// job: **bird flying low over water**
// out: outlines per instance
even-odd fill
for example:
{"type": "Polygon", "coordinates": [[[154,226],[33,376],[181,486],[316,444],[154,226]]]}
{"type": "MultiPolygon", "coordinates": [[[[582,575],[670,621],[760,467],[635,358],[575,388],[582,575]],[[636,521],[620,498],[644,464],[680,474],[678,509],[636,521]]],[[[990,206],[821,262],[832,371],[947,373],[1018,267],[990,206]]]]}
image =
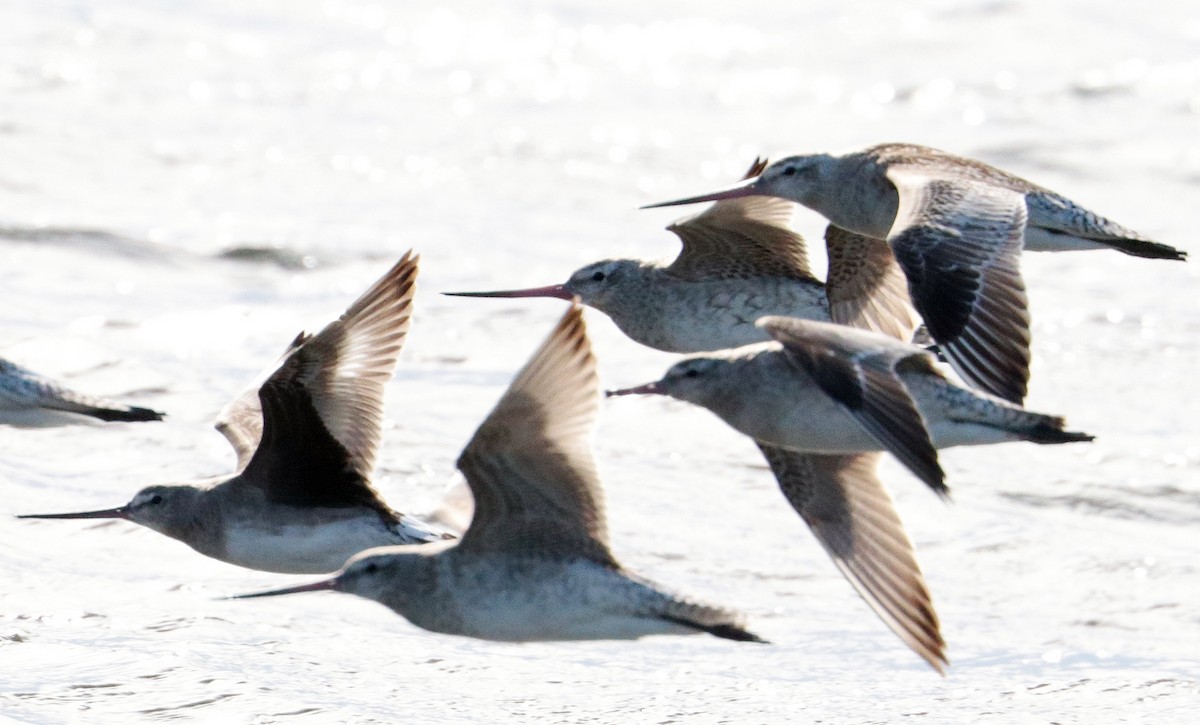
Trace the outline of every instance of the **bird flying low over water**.
{"type": "Polygon", "coordinates": [[[936,367],[933,356],[919,347],[883,335],[839,325],[781,317],[765,317],[757,323],[776,341],[685,358],[654,383],[612,391],[608,395],[661,394],[705,407],[757,442],[784,494],[858,592],[896,634],[940,673],[946,660],[938,620],[909,539],[876,470],[881,451],[889,451],[942,497],[949,494],[935,448],[1019,440],[1054,443],[1092,440],[1091,436],[1063,430],[1063,419],[1035,413],[949,382],[936,367]]]}
{"type": "Polygon", "coordinates": [[[919,347],[876,333],[843,326],[784,317],[764,317],[758,322],[776,341],[688,357],[671,367],[661,380],[637,387],[609,391],[608,395],[663,394],[708,408],[736,429],[761,442],[798,451],[817,453],[853,453],[886,450],[894,455],[919,478],[942,496],[948,491],[935,449],[1023,440],[1039,443],[1061,443],[1093,440],[1090,435],[1064,430],[1063,418],[1031,412],[1013,404],[953,383],[937,368],[933,355],[919,347]]]}
{"type": "Polygon", "coordinates": [[[377,545],[433,542],[447,536],[386,506],[370,483],[381,436],[383,389],[392,376],[409,327],[419,259],[408,252],[339,318],[314,335],[300,333],[273,367],[221,411],[216,425],[233,446],[238,458],[236,473],[208,480],[143,488],[126,505],[110,509],[77,513],[25,515],[19,518],[52,519],[126,519],[182,541],[206,556],[253,569],[287,573],[323,573],[337,570],[352,554],[377,545]]]}
{"type": "Polygon", "coordinates": [[[50,379],[0,357],[0,424],[36,427],[69,422],[73,416],[85,416],[104,421],[142,422],[163,420],[164,415],[159,412],[73,391],[50,379]]]}
{"type": "Polygon", "coordinates": [[[1026,292],[1017,261],[1021,248],[1048,251],[1112,249],[1137,257],[1184,260],[1186,252],[1150,240],[1051,191],[983,163],[922,146],[890,143],[839,156],[824,154],[792,156],[768,165],[761,174],[719,191],[651,205],[645,208],[763,196],[791,200],[817,211],[836,226],[876,240],[886,240],[906,277],[912,302],[954,369],[971,385],[1018,404],[1028,391],[1030,334],[1026,292]]]}
{"type": "MultiPolygon", "coordinates": [[[[610,259],[589,264],[574,272],[565,284],[519,290],[451,293],[455,296],[580,298],[583,303],[607,314],[630,339],[667,352],[698,352],[723,349],[770,339],[753,322],[763,315],[775,314],[851,324],[909,340],[920,322],[908,298],[903,274],[886,244],[830,225],[825,235],[829,262],[826,282],[821,282],[810,269],[804,238],[790,227],[797,204],[772,197],[727,199],[667,227],[683,244],[678,257],[668,264],[638,259],[610,259]]],[[[753,163],[746,176],[753,178],[767,169],[765,159],[753,163]]]]}
{"type": "Polygon", "coordinates": [[[476,432],[457,460],[475,498],[475,515],[460,542],[386,547],[359,553],[333,578],[306,585],[236,597],[243,598],[328,590],[350,593],[378,601],[418,626],[436,632],[502,641],[632,639],[648,635],[706,633],[738,641],[763,641],[745,629],[739,614],[675,595],[625,569],[610,552],[602,492],[589,440],[598,406],[599,388],[595,362],[579,305],[574,303],[476,432]]]}

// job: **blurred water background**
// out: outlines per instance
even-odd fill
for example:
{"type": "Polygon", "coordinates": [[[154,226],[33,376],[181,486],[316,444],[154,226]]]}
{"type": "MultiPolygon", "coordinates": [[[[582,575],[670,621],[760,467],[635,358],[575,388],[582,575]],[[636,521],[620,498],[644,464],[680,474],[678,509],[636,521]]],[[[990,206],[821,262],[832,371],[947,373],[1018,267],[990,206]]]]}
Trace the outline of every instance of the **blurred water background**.
{"type": "MultiPolygon", "coordinates": [[[[247,602],[215,601],[218,596],[305,580],[229,567],[131,523],[19,522],[9,514],[114,507],[145,485],[229,471],[233,456],[210,424],[216,412],[302,329],[323,326],[410,246],[423,255],[416,321],[389,394],[378,488],[400,510],[429,509],[453,477],[456,454],[564,307],[553,301],[447,299],[437,291],[546,285],[603,256],[672,256],[677,242],[662,228],[679,212],[635,207],[733,182],[753,158],[911,140],[983,159],[1043,184],[1161,241],[1200,252],[1200,16],[1194,2],[883,1],[738,3],[672,0],[603,4],[548,0],[436,3],[113,0],[4,0],[0,51],[0,354],[83,389],[167,411],[165,423],[0,430],[0,719],[44,723],[179,720],[238,722],[1159,722],[1189,719],[1200,705],[1200,392],[1200,299],[1197,266],[1100,253],[1025,255],[1036,355],[1029,407],[1065,415],[1096,442],[1055,448],[1018,444],[943,452],[955,503],[945,506],[890,459],[882,469],[916,545],[941,616],[953,666],[942,680],[904,648],[862,604],[781,497],[753,446],[705,412],[665,401],[625,399],[605,403],[595,445],[607,488],[614,548],[628,565],[668,585],[745,610],[770,648],[697,637],[610,643],[503,645],[425,634],[368,600],[325,594],[247,602]]],[[[626,341],[602,315],[588,314],[607,386],[655,379],[673,358],[626,341]]],[[[797,225],[818,241],[824,222],[804,211],[797,225]]]]}

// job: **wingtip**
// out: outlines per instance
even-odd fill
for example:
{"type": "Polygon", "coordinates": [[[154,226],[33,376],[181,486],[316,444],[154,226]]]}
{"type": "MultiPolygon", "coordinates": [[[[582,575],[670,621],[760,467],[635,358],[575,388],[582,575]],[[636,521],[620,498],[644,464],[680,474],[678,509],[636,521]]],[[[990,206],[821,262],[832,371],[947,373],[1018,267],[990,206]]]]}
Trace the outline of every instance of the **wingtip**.
{"type": "Polygon", "coordinates": [[[756,327],[770,333],[780,328],[789,318],[784,316],[772,315],[760,317],[753,323],[756,327]]]}
{"type": "Polygon", "coordinates": [[[385,275],[384,278],[390,282],[398,283],[402,285],[407,283],[411,284],[415,277],[419,271],[420,263],[420,255],[409,249],[403,254],[385,275]]]}
{"type": "Polygon", "coordinates": [[[390,280],[406,277],[414,274],[418,271],[420,262],[420,255],[409,249],[402,254],[382,278],[390,280]]]}
{"type": "Polygon", "coordinates": [[[745,174],[743,175],[742,180],[747,180],[761,175],[762,173],[769,164],[769,158],[762,156],[757,156],[745,174]]]}
{"type": "Polygon", "coordinates": [[[938,651],[927,656],[922,653],[922,658],[937,674],[943,678],[947,677],[947,669],[950,665],[950,662],[943,651],[938,651]]]}
{"type": "Polygon", "coordinates": [[[952,493],[948,486],[942,481],[936,486],[931,485],[931,488],[942,502],[949,505],[954,503],[952,493]]]}

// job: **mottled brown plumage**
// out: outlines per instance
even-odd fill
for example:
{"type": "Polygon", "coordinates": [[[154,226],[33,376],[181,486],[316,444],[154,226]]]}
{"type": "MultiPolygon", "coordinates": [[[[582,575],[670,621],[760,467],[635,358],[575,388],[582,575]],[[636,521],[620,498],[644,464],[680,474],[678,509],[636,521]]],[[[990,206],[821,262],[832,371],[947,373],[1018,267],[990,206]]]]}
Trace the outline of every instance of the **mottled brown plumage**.
{"type": "MultiPolygon", "coordinates": [[[[485,297],[579,297],[583,303],[606,313],[625,334],[644,345],[671,352],[700,352],[734,347],[767,339],[753,323],[761,316],[775,314],[860,325],[908,340],[919,324],[905,288],[903,274],[887,246],[846,230],[827,229],[829,267],[826,284],[819,281],[811,272],[805,240],[790,226],[796,203],[767,197],[724,200],[693,216],[682,219],[667,227],[681,239],[681,253],[669,264],[631,259],[602,260],[576,270],[565,284],[518,290],[450,294],[485,297]],[[854,254],[856,248],[867,250],[863,255],[854,254]]],[[[751,175],[764,167],[761,159],[750,167],[751,175]]]]}
{"type": "MultiPolygon", "coordinates": [[[[695,215],[679,219],[666,228],[679,237],[682,247],[678,257],[664,269],[677,278],[691,281],[767,277],[787,278],[817,283],[817,279],[810,270],[806,244],[802,236],[790,227],[797,206],[790,201],[769,197],[748,197],[714,204],[695,215]]],[[[760,174],[766,163],[766,159],[757,159],[743,178],[752,178],[760,174]]]]}
{"type": "Polygon", "coordinates": [[[832,322],[875,331],[905,341],[910,340],[921,321],[909,297],[905,275],[886,242],[842,229],[829,223],[825,234],[828,268],[826,288],[832,322]]]}
{"type": "Polygon", "coordinates": [[[787,157],[769,166],[758,176],[719,191],[649,206],[662,206],[709,201],[723,203],[747,197],[768,196],[798,202],[818,212],[836,226],[870,238],[889,241],[906,278],[913,303],[957,372],[973,385],[1015,403],[1024,400],[1029,374],[1029,321],[1017,257],[1021,249],[1056,251],[1110,248],[1135,256],[1183,260],[1185,252],[1150,240],[1055,193],[983,163],[914,144],[883,144],[840,156],[817,154],[787,157]]]}

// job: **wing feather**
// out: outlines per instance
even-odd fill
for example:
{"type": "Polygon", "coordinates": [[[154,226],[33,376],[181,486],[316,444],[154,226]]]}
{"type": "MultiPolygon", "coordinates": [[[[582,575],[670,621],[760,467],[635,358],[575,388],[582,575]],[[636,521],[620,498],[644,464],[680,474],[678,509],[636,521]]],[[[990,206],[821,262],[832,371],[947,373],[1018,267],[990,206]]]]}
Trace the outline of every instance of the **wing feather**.
{"type": "MultiPolygon", "coordinates": [[[[408,252],[340,317],[313,336],[300,335],[256,392],[261,412],[261,439],[243,472],[243,481],[263,487],[273,501],[318,505],[383,504],[369,483],[381,438],[384,386],[393,374],[401,347],[409,329],[419,258],[408,252]]],[[[227,407],[218,423],[237,449],[254,439],[254,408],[242,395],[227,407]],[[228,431],[236,431],[237,443],[228,431]]]]}
{"type": "Polygon", "coordinates": [[[758,443],[785,496],[859,594],[894,633],[939,673],[947,662],[939,620],[908,537],[889,496],[875,473],[881,453],[825,455],[805,454],[758,443]]]}
{"type": "Polygon", "coordinates": [[[979,182],[960,179],[934,179],[901,167],[889,169],[888,175],[899,191],[900,205],[888,240],[908,280],[911,298],[935,340],[956,371],[973,386],[1020,405],[1028,387],[1031,340],[1027,298],[1018,263],[1027,216],[1024,196],[1018,192],[979,182]]]}
{"type": "Polygon", "coordinates": [[[826,246],[828,258],[827,291],[832,319],[835,323],[876,331],[904,341],[910,341],[921,321],[909,297],[905,276],[887,243],[829,224],[826,230],[826,246]]]}
{"type": "MultiPolygon", "coordinates": [[[[790,227],[797,205],[787,200],[763,196],[751,196],[716,202],[698,214],[680,219],[666,228],[680,238],[682,245],[681,253],[667,269],[670,274],[688,280],[717,279],[742,279],[758,277],[784,277],[816,282],[809,265],[806,244],[802,236],[790,227]]],[[[766,161],[758,158],[744,178],[756,177],[765,167],[766,161]]]]}
{"type": "Polygon", "coordinates": [[[944,474],[921,413],[897,372],[897,366],[903,364],[920,367],[936,375],[930,356],[919,348],[899,342],[884,335],[831,324],[783,317],[764,317],[757,323],[782,345],[787,358],[808,373],[824,392],[840,404],[887,450],[942,497],[948,495],[944,474]]]}
{"type": "Polygon", "coordinates": [[[475,499],[475,515],[459,546],[481,550],[520,550],[586,557],[609,566],[617,567],[608,547],[603,495],[590,440],[599,403],[599,382],[579,303],[575,302],[516,378],[460,455],[458,466],[466,478],[475,499]]]}

